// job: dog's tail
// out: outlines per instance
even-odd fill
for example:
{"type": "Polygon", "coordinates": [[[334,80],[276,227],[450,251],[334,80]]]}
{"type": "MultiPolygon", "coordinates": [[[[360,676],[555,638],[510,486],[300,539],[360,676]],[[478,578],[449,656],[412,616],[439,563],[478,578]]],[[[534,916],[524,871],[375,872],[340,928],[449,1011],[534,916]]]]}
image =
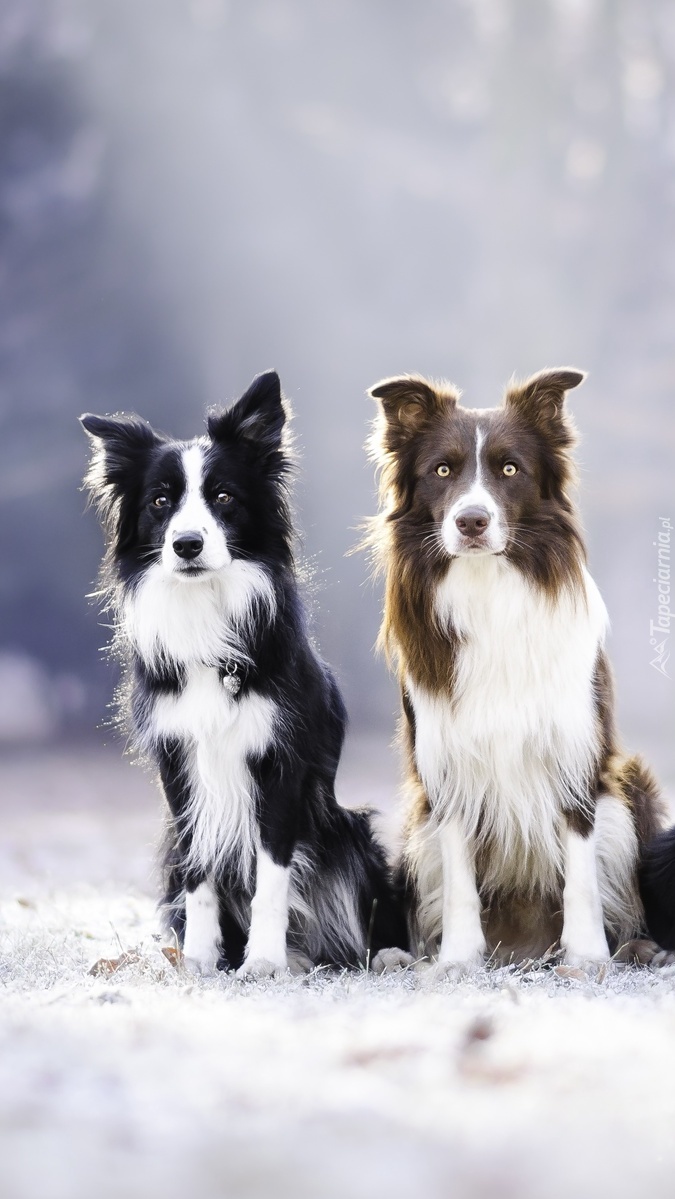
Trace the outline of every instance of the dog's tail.
{"type": "Polygon", "coordinates": [[[648,933],[664,950],[675,950],[675,825],[654,837],[643,849],[639,870],[639,886],[648,933]]]}
{"type": "Polygon", "coordinates": [[[375,814],[371,809],[364,808],[359,810],[344,811],[344,815],[351,828],[352,841],[359,864],[356,869],[354,882],[359,884],[361,921],[365,936],[365,953],[359,964],[367,966],[381,949],[398,948],[407,953],[409,940],[406,916],[406,899],[399,875],[390,868],[385,851],[373,826],[375,814]]]}
{"type": "Polygon", "coordinates": [[[367,966],[382,948],[407,949],[407,932],[402,899],[395,884],[383,850],[371,824],[372,813],[366,809],[346,810],[333,803],[324,814],[320,835],[298,848],[294,855],[290,905],[289,944],[318,964],[343,967],[367,966]]]}

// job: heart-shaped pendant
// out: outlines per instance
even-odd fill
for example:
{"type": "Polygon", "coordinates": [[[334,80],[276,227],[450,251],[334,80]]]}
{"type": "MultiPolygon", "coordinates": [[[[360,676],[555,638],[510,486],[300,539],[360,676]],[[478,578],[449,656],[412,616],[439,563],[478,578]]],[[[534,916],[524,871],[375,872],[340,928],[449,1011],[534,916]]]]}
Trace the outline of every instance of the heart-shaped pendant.
{"type": "Polygon", "coordinates": [[[241,680],[238,674],[236,665],[232,663],[228,663],[226,667],[226,672],[222,678],[222,684],[227,693],[234,698],[237,695],[241,687],[241,680]]]}

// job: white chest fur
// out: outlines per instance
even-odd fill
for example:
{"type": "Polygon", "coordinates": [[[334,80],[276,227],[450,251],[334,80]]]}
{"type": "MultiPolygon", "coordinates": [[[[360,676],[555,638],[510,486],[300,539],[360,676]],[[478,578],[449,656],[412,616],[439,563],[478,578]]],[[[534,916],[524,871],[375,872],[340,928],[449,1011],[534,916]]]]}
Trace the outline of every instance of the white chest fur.
{"type": "Polygon", "coordinates": [[[261,756],[272,742],[277,707],[272,700],[253,694],[234,700],[224,689],[215,668],[194,664],[188,669],[185,687],[179,695],[162,695],[155,701],[152,717],[152,735],[157,739],[176,737],[181,741],[187,754],[191,798],[187,815],[192,827],[192,863],[209,870],[226,860],[234,860],[244,876],[248,876],[255,846],[253,811],[255,800],[254,785],[249,766],[249,759],[261,756]]]}
{"type": "Polygon", "coordinates": [[[261,756],[272,742],[277,711],[275,703],[254,693],[235,699],[222,684],[217,663],[231,661],[248,663],[243,635],[257,607],[271,614],[275,605],[274,589],[265,570],[253,563],[233,559],[222,569],[198,580],[185,580],[166,573],[161,563],[154,564],[144,575],[139,585],[125,596],[121,614],[121,631],[148,667],[179,666],[183,684],[179,693],[154,696],[148,711],[144,734],[151,746],[167,739],[179,739],[186,755],[190,798],[186,815],[191,825],[191,864],[209,871],[228,859],[247,877],[253,859],[255,790],[249,760],[261,756]]]}
{"type": "Polygon", "coordinates": [[[274,608],[275,596],[269,577],[258,565],[235,559],[221,571],[199,580],[182,579],[165,573],[161,563],[155,563],[146,572],[137,587],[125,596],[121,614],[121,629],[126,638],[149,666],[170,662],[182,664],[196,662],[215,663],[229,657],[242,658],[241,636],[251,618],[255,605],[259,604],[270,614],[274,608]]]}
{"type": "Polygon", "coordinates": [[[554,887],[561,863],[559,813],[570,794],[583,794],[598,750],[593,691],[594,668],[607,626],[606,610],[593,580],[585,573],[583,594],[564,593],[553,602],[534,590],[520,573],[498,556],[455,559],[438,589],[435,612],[442,625],[450,622],[462,638],[453,701],[408,683],[416,719],[416,764],[438,821],[457,815],[469,835],[490,846],[487,886],[554,887]]]}

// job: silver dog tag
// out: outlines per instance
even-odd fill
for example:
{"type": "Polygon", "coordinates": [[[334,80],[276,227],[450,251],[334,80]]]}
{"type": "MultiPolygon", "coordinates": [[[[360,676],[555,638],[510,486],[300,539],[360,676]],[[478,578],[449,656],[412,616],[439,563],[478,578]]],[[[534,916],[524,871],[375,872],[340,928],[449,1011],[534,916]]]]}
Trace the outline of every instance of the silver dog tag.
{"type": "Polygon", "coordinates": [[[232,663],[228,663],[226,667],[226,673],[222,679],[222,684],[227,693],[234,698],[237,695],[241,687],[241,680],[238,675],[236,665],[232,663]]]}

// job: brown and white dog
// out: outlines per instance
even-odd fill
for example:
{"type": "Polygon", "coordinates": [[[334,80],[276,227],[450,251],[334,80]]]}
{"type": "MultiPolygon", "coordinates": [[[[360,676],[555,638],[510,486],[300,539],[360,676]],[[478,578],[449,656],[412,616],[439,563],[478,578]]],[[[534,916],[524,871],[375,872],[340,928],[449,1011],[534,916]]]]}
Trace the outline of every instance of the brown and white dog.
{"type": "Polygon", "coordinates": [[[565,394],[585,379],[578,370],[556,368],[509,387],[501,406],[483,411],[462,407],[455,387],[416,376],[390,377],[369,390],[380,406],[370,447],[380,471],[382,511],[373,523],[370,540],[387,579],[381,641],[397,668],[402,696],[408,803],[402,863],[411,903],[412,952],[437,958],[439,965],[466,970],[485,962],[537,958],[558,945],[567,964],[599,963],[646,930],[637,877],[641,850],[663,826],[664,811],[655,781],[639,757],[625,757],[616,740],[611,675],[604,648],[608,620],[605,605],[586,568],[584,544],[573,496],[575,427],[565,409],[565,394]]]}

